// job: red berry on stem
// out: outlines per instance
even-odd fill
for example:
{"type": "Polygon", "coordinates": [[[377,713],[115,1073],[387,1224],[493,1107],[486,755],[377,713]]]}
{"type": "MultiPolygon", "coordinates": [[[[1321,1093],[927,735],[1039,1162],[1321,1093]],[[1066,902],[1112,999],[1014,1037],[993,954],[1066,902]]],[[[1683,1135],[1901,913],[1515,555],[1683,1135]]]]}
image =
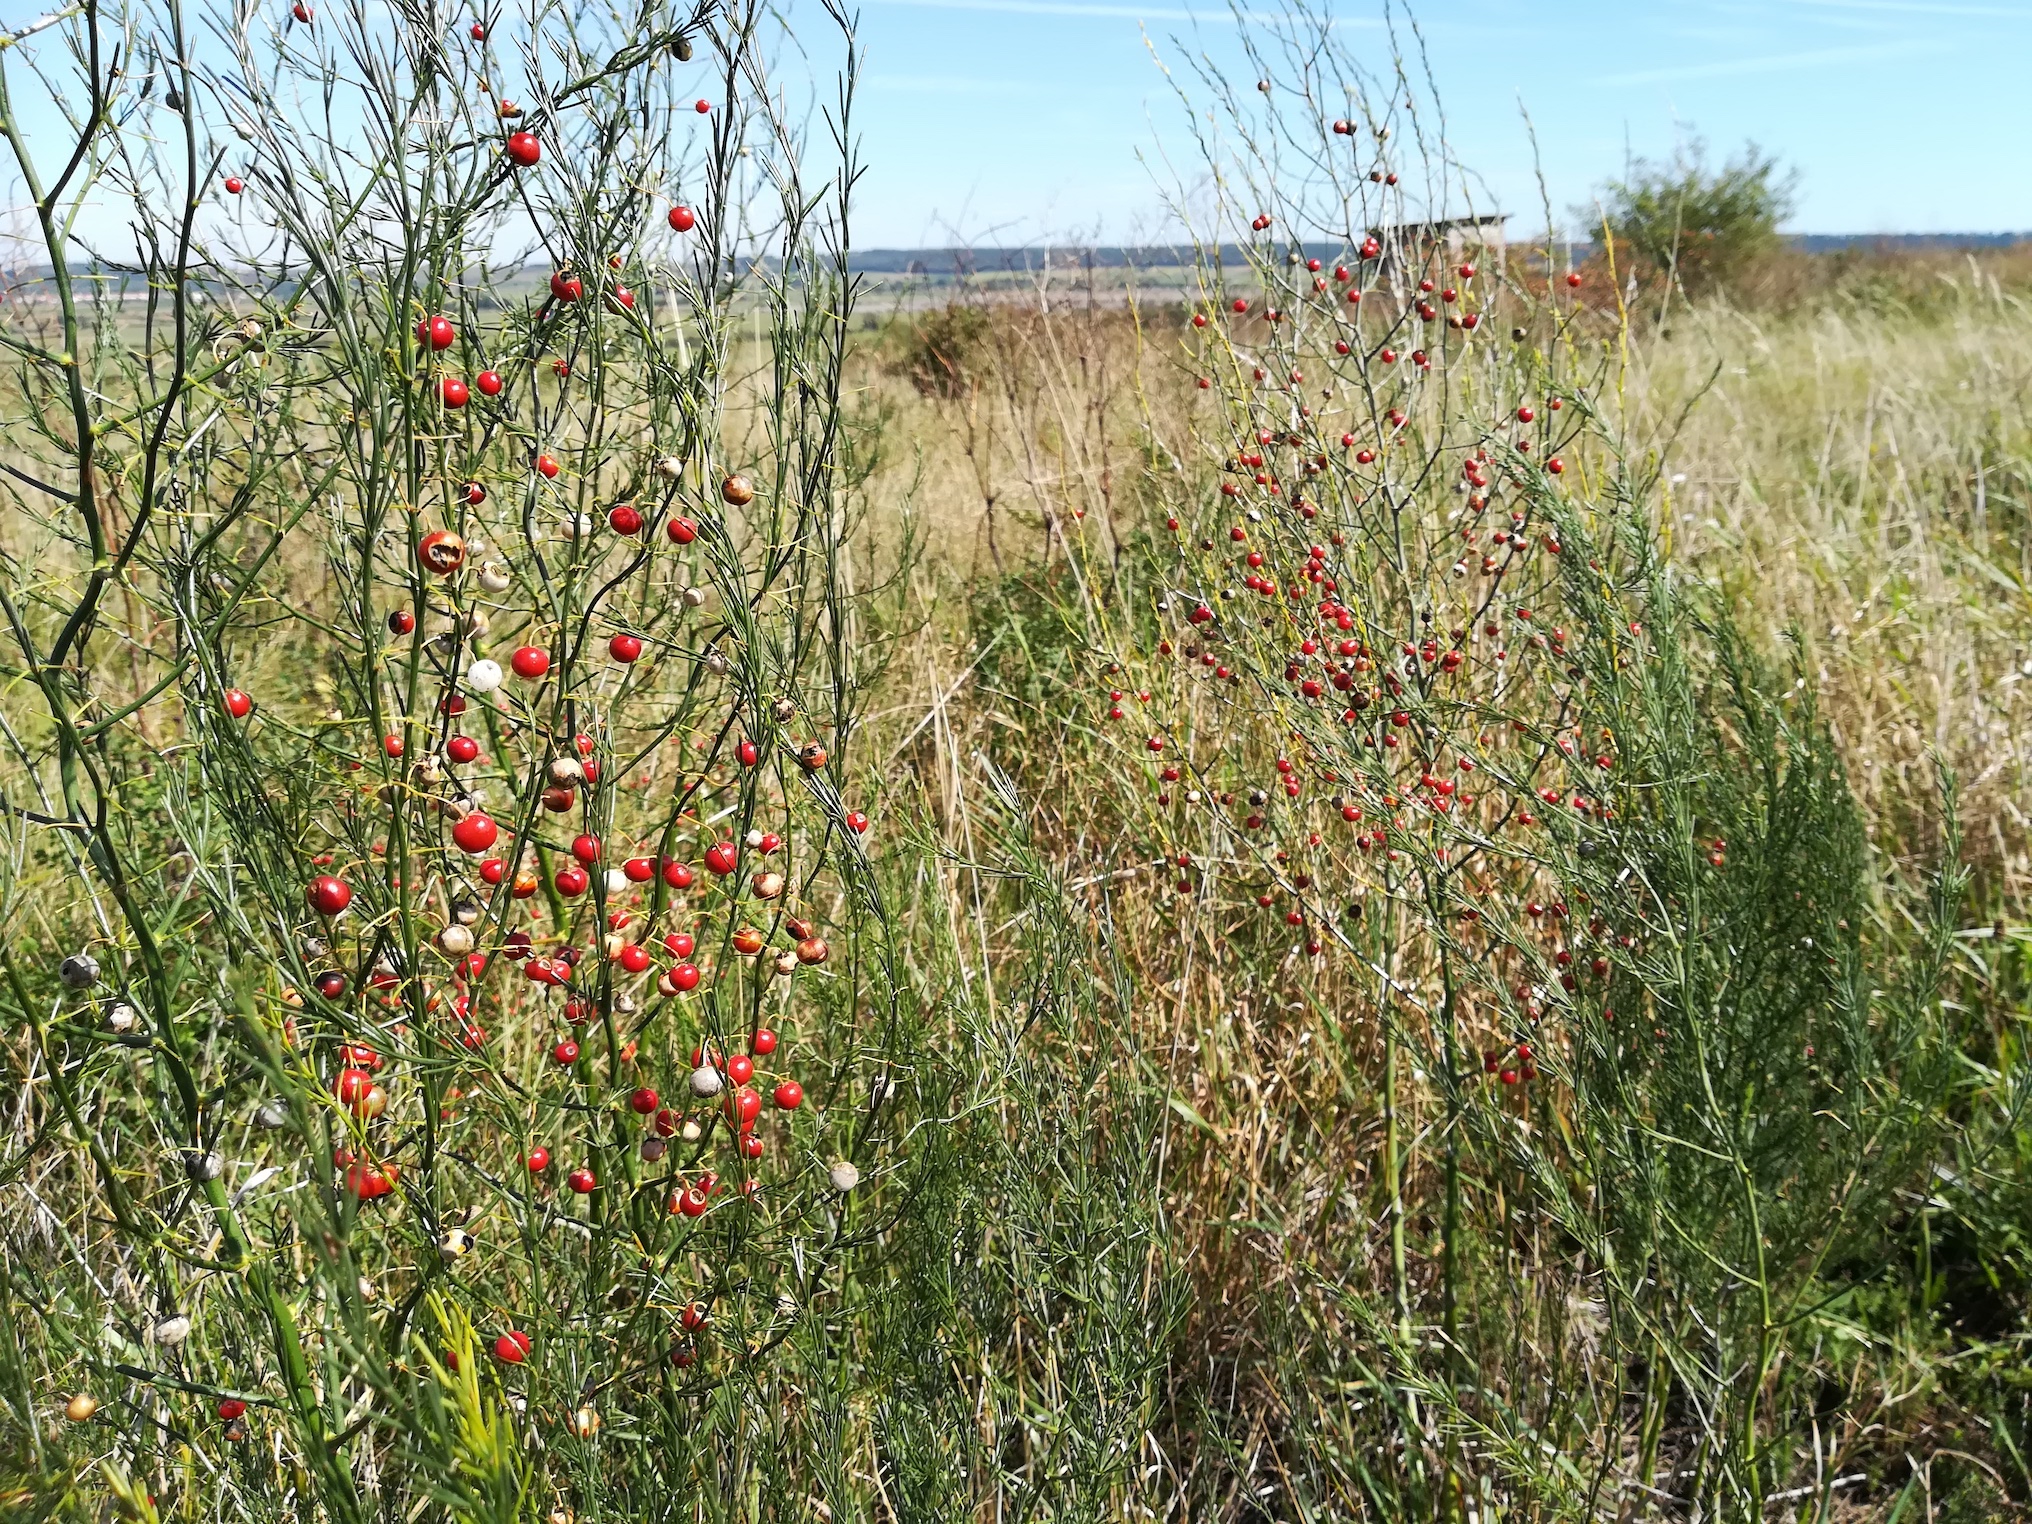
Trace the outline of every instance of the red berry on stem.
{"type": "Polygon", "coordinates": [[[313,879],[307,890],[307,897],[311,906],[318,914],[328,917],[336,916],[347,908],[353,896],[353,892],[349,885],[334,876],[322,875],[313,879]]]}
{"type": "Polygon", "coordinates": [[[518,166],[527,167],[535,165],[541,159],[541,143],[533,133],[526,131],[517,131],[509,136],[506,147],[508,155],[518,166]]]}

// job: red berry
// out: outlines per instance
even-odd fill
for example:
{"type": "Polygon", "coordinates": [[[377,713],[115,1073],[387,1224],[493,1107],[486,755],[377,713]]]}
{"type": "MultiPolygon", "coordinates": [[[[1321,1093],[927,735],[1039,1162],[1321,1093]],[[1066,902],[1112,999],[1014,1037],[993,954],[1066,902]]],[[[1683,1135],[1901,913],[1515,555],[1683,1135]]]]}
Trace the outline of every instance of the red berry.
{"type": "Polygon", "coordinates": [[[772,1054],[778,1046],[778,1036],[772,1029],[762,1028],[755,1032],[751,1046],[755,1053],[764,1056],[772,1054]]]}
{"type": "Polygon", "coordinates": [[[244,719],[251,713],[254,706],[251,696],[242,690],[234,688],[225,691],[223,695],[223,703],[229,715],[236,719],[244,719]]]}
{"type": "Polygon", "coordinates": [[[474,738],[463,735],[454,735],[447,740],[446,749],[448,756],[456,763],[464,764],[473,762],[479,756],[479,744],[474,738]]]}
{"type": "Polygon", "coordinates": [[[581,1167],[570,1172],[567,1178],[568,1185],[574,1192],[582,1195],[589,1194],[595,1189],[597,1182],[594,1172],[590,1168],[581,1167]]]}
{"type": "Polygon", "coordinates": [[[591,866],[599,861],[602,853],[601,844],[598,837],[588,834],[581,834],[574,839],[570,849],[574,858],[584,865],[591,866]]]}
{"type": "Polygon", "coordinates": [[[733,842],[719,842],[708,848],[705,854],[704,860],[709,870],[722,877],[732,874],[738,866],[738,855],[733,842]]]}
{"type": "Polygon", "coordinates": [[[796,1081],[784,1081],[775,1088],[773,1098],[778,1108],[784,1110],[795,1110],[801,1105],[803,1098],[802,1088],[796,1081]]]}
{"type": "Polygon", "coordinates": [[[336,916],[347,908],[353,896],[351,887],[337,877],[322,875],[313,879],[306,892],[310,905],[319,914],[328,917],[336,916]]]}
{"type": "Polygon", "coordinates": [[[669,861],[663,865],[662,876],[665,882],[670,888],[682,890],[690,887],[694,881],[694,874],[689,865],[681,862],[669,861]]]}
{"type": "Polygon", "coordinates": [[[226,1398],[217,1403],[216,1413],[220,1419],[229,1422],[238,1419],[244,1415],[248,1405],[240,1399],[226,1398]]]}
{"type": "Polygon", "coordinates": [[[448,318],[440,315],[428,317],[417,323],[416,334],[419,342],[435,351],[441,351],[450,347],[456,340],[456,329],[448,318]]]}
{"type": "Polygon", "coordinates": [[[553,297],[560,302],[570,303],[579,300],[583,294],[583,283],[578,277],[567,272],[561,271],[553,273],[549,283],[553,297]]]}
{"type": "Polygon", "coordinates": [[[642,514],[630,504],[622,503],[611,510],[608,516],[609,527],[621,535],[632,536],[640,532],[644,522],[642,514]]]}
{"type": "Polygon", "coordinates": [[[729,1078],[737,1085],[747,1084],[753,1077],[754,1067],[753,1060],[746,1055],[736,1055],[727,1061],[726,1071],[729,1078]]]}
{"type": "Polygon", "coordinates": [[[648,882],[655,875],[655,865],[652,859],[644,857],[631,857],[624,862],[622,871],[629,881],[636,883],[648,882]]]}
{"type": "Polygon", "coordinates": [[[374,1085],[372,1073],[361,1067],[348,1067],[340,1070],[334,1078],[332,1087],[334,1096],[342,1105],[352,1106],[364,1099],[374,1085]]]}
{"type": "Polygon", "coordinates": [[[534,465],[536,471],[547,479],[555,479],[562,469],[556,458],[546,453],[541,453],[535,458],[534,465]]]}
{"type": "Polygon", "coordinates": [[[224,182],[224,188],[228,193],[236,196],[242,193],[245,183],[237,177],[227,177],[224,182]]]}
{"type": "Polygon", "coordinates": [[[455,377],[447,377],[440,382],[440,390],[442,401],[446,407],[455,409],[464,407],[470,399],[470,390],[465,380],[455,377]]]}
{"type": "Polygon", "coordinates": [[[695,111],[701,115],[709,114],[711,108],[710,102],[704,99],[700,99],[695,102],[694,107],[695,111]]]}
{"type": "Polygon", "coordinates": [[[638,637],[630,634],[617,634],[610,639],[609,646],[610,655],[614,660],[631,665],[641,657],[644,642],[638,637]]]}
{"type": "Polygon", "coordinates": [[[518,648],[511,657],[511,665],[516,674],[524,679],[533,681],[545,675],[550,667],[550,655],[545,648],[531,645],[518,648]]]}
{"type": "Polygon", "coordinates": [[[671,228],[679,233],[691,231],[696,221],[695,215],[689,207],[682,205],[674,205],[668,215],[668,221],[671,228]]]}
{"type": "Polygon", "coordinates": [[[482,395],[490,397],[498,396],[504,388],[504,381],[498,372],[490,369],[481,372],[475,379],[475,385],[482,395]]]}
{"type": "Polygon", "coordinates": [[[565,1039],[558,1042],[552,1050],[552,1058],[560,1067],[568,1067],[576,1062],[580,1054],[579,1044],[569,1039],[565,1039]]]}
{"type": "Polygon", "coordinates": [[[518,166],[527,167],[535,165],[541,159],[541,144],[533,133],[526,131],[517,131],[508,138],[506,148],[509,156],[518,166]]]}
{"type": "Polygon", "coordinates": [[[516,1329],[497,1337],[493,1345],[493,1351],[497,1360],[507,1364],[520,1364],[526,1359],[531,1347],[531,1341],[527,1335],[516,1329]]]}
{"type": "Polygon", "coordinates": [[[499,836],[497,823],[484,812],[473,811],[462,818],[454,825],[452,833],[455,844],[465,853],[476,856],[491,847],[499,836]]]}
{"type": "Polygon", "coordinates": [[[690,544],[697,538],[697,526],[691,519],[676,515],[667,522],[667,535],[672,542],[678,544],[690,544]]]}
{"type": "Polygon", "coordinates": [[[857,834],[863,834],[868,830],[869,820],[865,814],[859,811],[853,811],[848,813],[846,821],[849,827],[857,834]]]}
{"type": "Polygon", "coordinates": [[[586,891],[590,884],[590,877],[585,868],[576,864],[570,864],[558,870],[554,876],[554,885],[559,893],[568,898],[574,898],[586,891]]]}
{"type": "Polygon", "coordinates": [[[634,1091],[630,1098],[630,1108],[640,1115],[649,1115],[657,1110],[659,1103],[658,1091],[648,1087],[642,1087],[634,1091]]]}
{"type": "Polygon", "coordinates": [[[525,1162],[527,1169],[532,1173],[541,1173],[548,1168],[550,1161],[548,1150],[539,1146],[532,1149],[526,1157],[525,1162]]]}

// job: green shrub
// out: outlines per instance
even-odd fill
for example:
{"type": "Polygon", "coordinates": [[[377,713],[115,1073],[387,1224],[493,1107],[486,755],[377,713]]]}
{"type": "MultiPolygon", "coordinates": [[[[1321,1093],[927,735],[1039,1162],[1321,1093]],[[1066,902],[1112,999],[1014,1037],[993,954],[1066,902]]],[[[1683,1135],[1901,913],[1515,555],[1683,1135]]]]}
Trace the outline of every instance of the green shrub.
{"type": "Polygon", "coordinates": [[[1624,178],[1608,182],[1601,191],[1601,205],[1578,213],[1583,226],[1607,231],[1620,249],[1627,248],[1645,273],[1694,294],[1736,283],[1780,246],[1778,227],[1793,208],[1797,177],[1752,143],[1717,169],[1709,167],[1704,144],[1696,138],[1669,162],[1635,159],[1624,178]]]}

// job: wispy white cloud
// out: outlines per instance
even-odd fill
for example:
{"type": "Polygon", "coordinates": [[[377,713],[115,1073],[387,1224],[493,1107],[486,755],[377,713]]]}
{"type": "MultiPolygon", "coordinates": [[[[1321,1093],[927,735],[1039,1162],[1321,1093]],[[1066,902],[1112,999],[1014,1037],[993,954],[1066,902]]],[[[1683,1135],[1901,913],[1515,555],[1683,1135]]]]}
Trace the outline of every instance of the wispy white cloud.
{"type": "Polygon", "coordinates": [[[1958,17],[2013,20],[2032,22],[2032,9],[1976,3],[1963,3],[1959,0],[1784,0],[1788,4],[1820,9],[1877,15],[1906,15],[1951,18],[1958,17]]]}
{"type": "Polygon", "coordinates": [[[1593,81],[1599,86],[1629,86],[1686,80],[1717,78],[1812,69],[1830,65],[1907,57],[1922,53],[1938,53],[1954,46],[1947,40],[1938,38],[1824,49],[1780,55],[1719,60],[1708,63],[1677,65],[1606,75],[1593,81]]]}
{"type": "MultiPolygon", "coordinates": [[[[1281,12],[1245,10],[1238,13],[1221,7],[1202,10],[1114,3],[1083,4],[1073,0],[875,0],[875,3],[928,9],[1096,19],[1118,19],[1228,24],[1237,22],[1270,23],[1296,18],[1281,12]]],[[[1337,27],[1381,27],[1381,21],[1371,19],[1335,17],[1331,24],[1337,27]]]]}

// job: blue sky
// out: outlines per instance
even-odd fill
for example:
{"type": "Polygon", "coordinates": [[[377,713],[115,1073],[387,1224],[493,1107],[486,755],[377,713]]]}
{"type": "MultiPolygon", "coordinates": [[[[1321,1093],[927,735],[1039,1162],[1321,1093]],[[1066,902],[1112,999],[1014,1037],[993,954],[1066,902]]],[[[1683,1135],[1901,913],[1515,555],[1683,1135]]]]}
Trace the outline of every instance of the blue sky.
{"type": "MultiPolygon", "coordinates": [[[[1794,230],[1812,232],[2032,230],[2032,177],[2023,166],[2032,102],[2023,72],[2032,51],[2032,4],[2000,0],[1579,0],[1553,6],[1457,0],[1416,7],[1459,157],[1483,176],[1500,206],[1534,223],[1539,202],[1519,105],[1534,119],[1554,206],[1562,212],[1623,166],[1627,154],[1668,157],[1676,140],[1697,132],[1720,157],[1752,138],[1802,172],[1794,230]]],[[[1179,108],[1156,60],[1179,62],[1194,49],[1221,60],[1235,57],[1235,25],[1224,8],[1194,0],[858,0],[865,66],[859,110],[867,173],[855,237],[862,247],[1014,242],[1054,237],[1128,241],[1163,229],[1156,175],[1138,158],[1160,142],[1180,151],[1179,108]]],[[[1380,0],[1334,0],[1326,8],[1357,57],[1387,59],[1380,0]]]]}

